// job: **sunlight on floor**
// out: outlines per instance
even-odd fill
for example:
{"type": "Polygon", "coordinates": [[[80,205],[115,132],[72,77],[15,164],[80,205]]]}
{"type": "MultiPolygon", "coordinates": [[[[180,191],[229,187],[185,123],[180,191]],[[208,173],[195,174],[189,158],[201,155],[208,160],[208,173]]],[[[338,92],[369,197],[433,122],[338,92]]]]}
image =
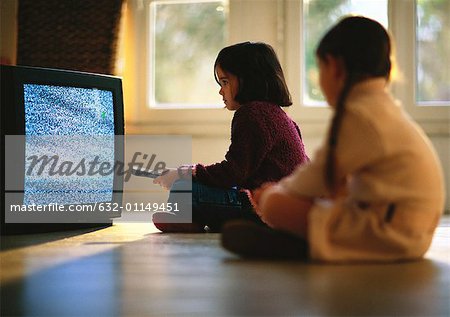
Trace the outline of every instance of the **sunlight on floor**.
{"type": "MultiPolygon", "coordinates": [[[[68,262],[77,259],[90,256],[116,248],[124,244],[142,239],[148,234],[158,232],[153,224],[143,223],[121,223],[110,227],[57,240],[35,245],[26,246],[18,249],[2,250],[0,254],[1,258],[0,265],[0,281],[2,284],[26,275],[34,274],[35,272],[68,262]]],[[[2,237],[3,243],[7,243],[9,239],[14,239],[17,244],[17,239],[32,240],[36,237],[46,234],[39,234],[37,235],[24,235],[8,236],[2,237]]]]}

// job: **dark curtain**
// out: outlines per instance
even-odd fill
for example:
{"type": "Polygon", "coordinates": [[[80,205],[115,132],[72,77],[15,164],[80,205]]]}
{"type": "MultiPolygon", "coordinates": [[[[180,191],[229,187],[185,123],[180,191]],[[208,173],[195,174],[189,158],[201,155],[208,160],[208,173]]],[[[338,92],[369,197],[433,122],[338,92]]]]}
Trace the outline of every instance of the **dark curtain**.
{"type": "Polygon", "coordinates": [[[18,15],[18,41],[17,64],[22,65],[57,68],[107,74],[112,74],[114,70],[122,5],[123,0],[20,0],[18,15]]]}

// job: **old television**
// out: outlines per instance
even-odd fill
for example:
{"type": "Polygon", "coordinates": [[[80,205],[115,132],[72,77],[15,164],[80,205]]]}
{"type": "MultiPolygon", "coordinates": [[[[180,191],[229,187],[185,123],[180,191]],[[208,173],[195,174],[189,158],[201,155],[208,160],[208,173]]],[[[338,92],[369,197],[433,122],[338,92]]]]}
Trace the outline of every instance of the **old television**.
{"type": "Polygon", "coordinates": [[[1,216],[1,234],[50,231],[110,225],[115,217],[121,216],[121,207],[123,174],[111,169],[104,169],[122,161],[124,149],[122,139],[124,132],[122,81],[119,77],[64,70],[34,67],[1,65],[1,164],[0,162],[2,207],[1,216]]]}

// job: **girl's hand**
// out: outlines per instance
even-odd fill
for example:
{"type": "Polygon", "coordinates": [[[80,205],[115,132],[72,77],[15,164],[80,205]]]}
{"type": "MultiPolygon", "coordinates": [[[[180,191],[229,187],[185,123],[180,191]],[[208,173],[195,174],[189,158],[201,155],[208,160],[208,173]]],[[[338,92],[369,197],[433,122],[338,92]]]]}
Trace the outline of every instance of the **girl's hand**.
{"type": "Polygon", "coordinates": [[[293,195],[278,183],[270,187],[263,191],[259,200],[259,212],[258,214],[262,221],[272,228],[287,231],[304,239],[308,238],[307,230],[308,228],[308,219],[310,211],[315,202],[312,197],[301,196],[293,195]]]}
{"type": "Polygon", "coordinates": [[[276,184],[275,182],[268,182],[266,183],[265,183],[260,187],[252,191],[249,191],[249,198],[255,210],[258,215],[260,214],[259,206],[260,200],[261,197],[263,192],[269,188],[270,188],[276,184]]]}
{"type": "Polygon", "coordinates": [[[168,172],[158,177],[153,180],[153,184],[158,184],[162,187],[167,190],[171,190],[170,189],[175,181],[179,179],[179,177],[177,169],[168,169],[168,172]]]}

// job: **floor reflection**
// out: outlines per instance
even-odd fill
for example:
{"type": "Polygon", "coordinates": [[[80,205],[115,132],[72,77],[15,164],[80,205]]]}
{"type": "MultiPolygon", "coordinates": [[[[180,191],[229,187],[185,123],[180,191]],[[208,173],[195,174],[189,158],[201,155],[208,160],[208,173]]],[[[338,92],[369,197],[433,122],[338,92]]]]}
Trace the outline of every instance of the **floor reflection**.
{"type": "Polygon", "coordinates": [[[388,315],[409,316],[450,316],[450,261],[445,261],[442,250],[447,251],[448,234],[442,231],[427,259],[421,261],[389,264],[333,265],[295,262],[253,261],[239,259],[221,248],[218,234],[157,234],[145,225],[127,224],[109,228],[101,231],[11,250],[2,251],[1,315],[8,316],[232,316],[240,315],[350,316],[384,316],[388,315]],[[13,272],[13,278],[2,278],[13,272]]]}

